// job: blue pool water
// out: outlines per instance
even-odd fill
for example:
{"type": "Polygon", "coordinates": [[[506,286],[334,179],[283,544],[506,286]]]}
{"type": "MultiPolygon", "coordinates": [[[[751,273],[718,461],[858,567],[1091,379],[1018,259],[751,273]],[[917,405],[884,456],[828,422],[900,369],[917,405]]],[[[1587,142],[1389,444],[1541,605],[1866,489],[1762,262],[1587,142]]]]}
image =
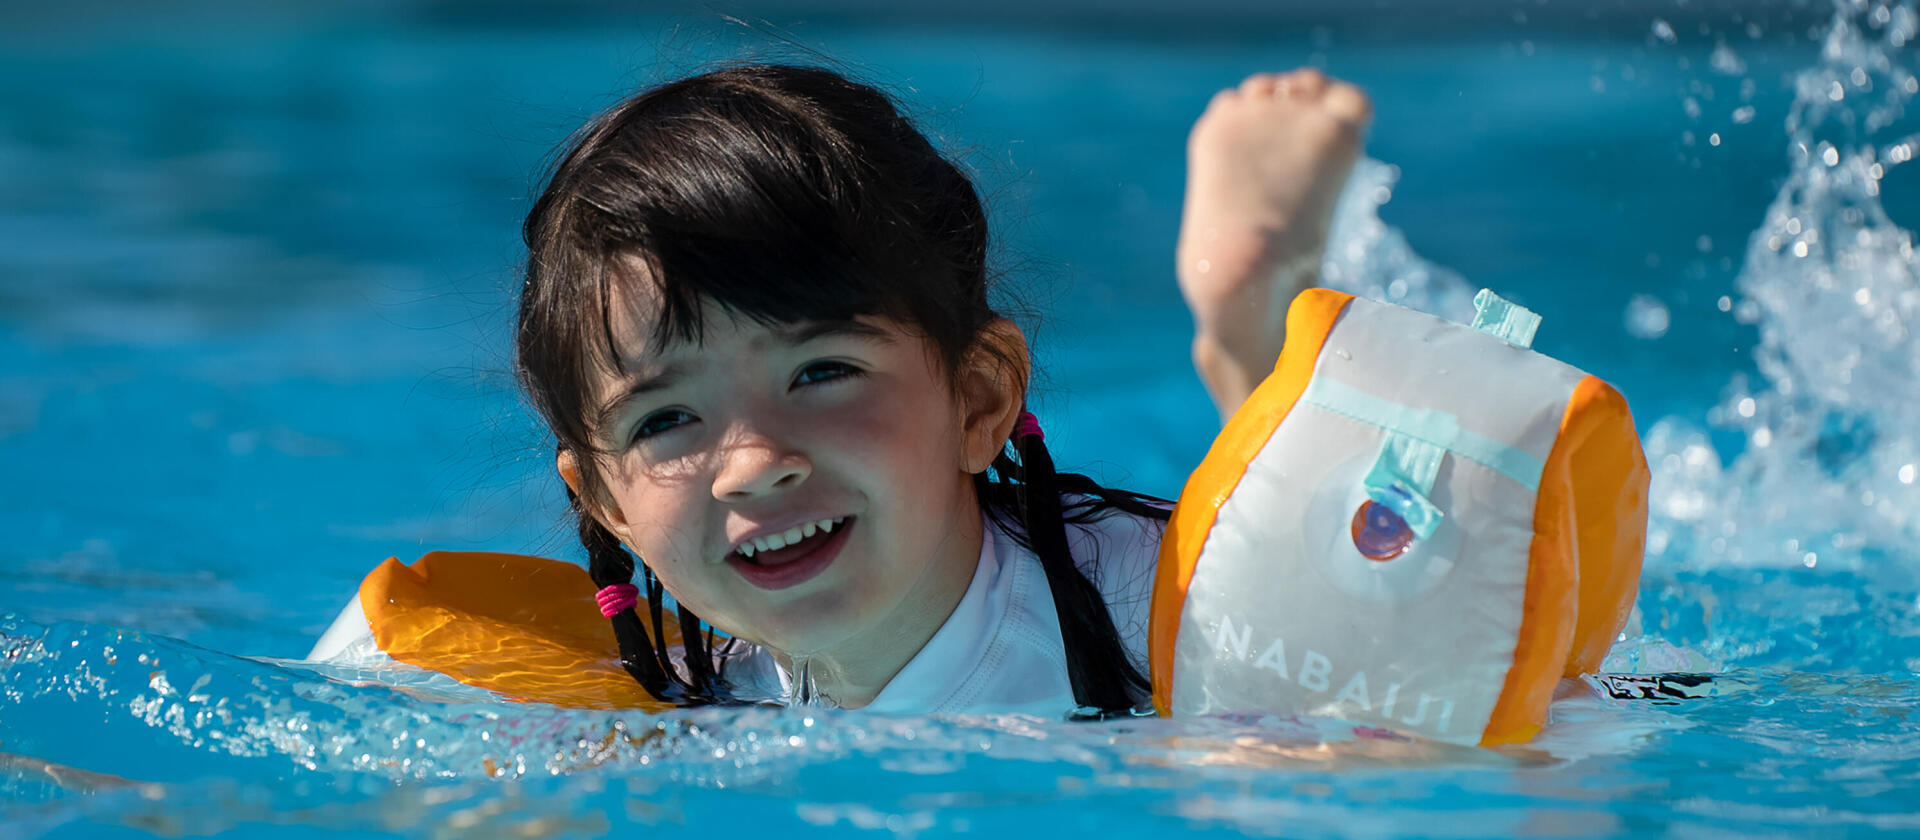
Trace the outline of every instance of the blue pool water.
{"type": "Polygon", "coordinates": [[[1338,5],[1284,13],[1203,3],[1197,20],[1142,6],[1072,6],[1057,15],[998,3],[987,18],[760,6],[772,29],[728,25],[714,11],[639,12],[586,4],[541,13],[423,2],[329,12],[230,6],[0,11],[0,601],[0,836],[586,835],[687,826],[720,836],[790,832],[913,837],[1007,833],[1338,835],[1656,834],[1731,836],[1920,832],[1920,431],[1920,291],[1908,234],[1920,221],[1914,174],[1912,6],[1777,4],[1624,3],[1597,10],[1526,3],[1338,5]],[[1212,91],[1252,71],[1315,63],[1367,87],[1379,111],[1328,265],[1341,284],[1452,312],[1467,289],[1490,285],[1546,316],[1537,347],[1613,381],[1632,400],[1656,472],[1650,550],[1638,610],[1607,669],[1717,673],[1715,695],[1674,705],[1572,697],[1538,744],[1499,752],[1355,737],[1335,720],[1224,719],[1083,726],[1022,718],[892,719],[824,711],[583,712],[487,703],[431,683],[292,667],[376,561],[444,547],[572,556],[548,447],[512,392],[504,352],[522,216],[544,157],[583,117],[635,86],[728,56],[804,57],[792,39],[889,88],[976,173],[1000,227],[998,265],[1028,308],[1044,372],[1038,404],[1059,460],[1147,491],[1174,495],[1217,424],[1187,364],[1188,323],[1170,279],[1185,129],[1212,91]]]}

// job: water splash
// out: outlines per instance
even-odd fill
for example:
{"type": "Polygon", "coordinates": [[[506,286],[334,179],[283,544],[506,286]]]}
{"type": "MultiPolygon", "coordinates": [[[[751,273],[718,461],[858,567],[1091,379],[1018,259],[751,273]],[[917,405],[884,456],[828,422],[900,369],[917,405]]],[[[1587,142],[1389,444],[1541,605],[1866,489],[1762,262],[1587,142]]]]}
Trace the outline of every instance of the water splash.
{"type": "Polygon", "coordinates": [[[1369,158],[1359,160],[1336,206],[1322,267],[1322,281],[1325,285],[1363,297],[1408,307],[1460,322],[1471,322],[1474,313],[1473,296],[1477,289],[1454,271],[1427,261],[1412,250],[1403,233],[1381,220],[1377,210],[1391,199],[1393,187],[1400,177],[1399,167],[1369,158]]]}
{"type": "MultiPolygon", "coordinates": [[[[824,707],[689,709],[656,715],[633,711],[596,711],[486,700],[469,691],[412,687],[405,675],[382,674],[366,682],[335,671],[317,672],[307,663],[280,663],[222,654],[166,637],[69,622],[44,627],[0,616],[0,702],[10,713],[0,718],[0,740],[7,752],[131,781],[207,777],[296,779],[314,773],[368,775],[393,781],[504,779],[560,775],[602,767],[657,768],[661,773],[723,785],[750,782],[770,764],[825,760],[907,746],[957,757],[976,750],[1048,760],[1087,759],[1083,749],[1110,742],[1116,729],[1071,726],[1024,717],[956,717],[954,727],[929,727],[927,719],[860,715],[824,707]],[[88,739],[70,737],[75,721],[92,721],[88,739]],[[127,744],[143,745],[129,760],[127,744]]],[[[1328,719],[1274,719],[1267,725],[1276,739],[1315,747],[1352,738],[1351,725],[1328,719]]],[[[1223,722],[1180,731],[1197,738],[1223,722]]]]}
{"type": "Polygon", "coordinates": [[[1429,743],[1325,719],[1259,716],[1073,724],[1021,716],[893,717],[826,710],[756,708],[684,710],[658,715],[431,699],[377,685],[351,685],[293,668],[223,655],[164,638],[73,624],[39,627],[0,621],[0,741],[37,759],[0,763],[10,833],[33,836],[115,827],[174,836],[276,836],[301,828],[424,836],[604,836],[622,827],[752,826],[756,832],[826,828],[914,836],[1023,831],[1067,824],[1107,837],[1158,837],[1170,834],[1342,836],[1360,824],[1385,837],[1434,816],[1432,791],[1445,789],[1477,807],[1447,813],[1460,837],[1518,833],[1549,811],[1576,825],[1619,833],[1614,812],[1668,814],[1675,800],[1705,803],[1691,819],[1703,828],[1864,825],[1900,831],[1920,825],[1889,791],[1920,769],[1920,734],[1904,714],[1920,698],[1912,681],[1735,672],[1724,683],[1741,689],[1678,705],[1620,703],[1597,691],[1556,701],[1554,728],[1536,744],[1503,752],[1429,743]],[[1621,760],[1667,762],[1691,771],[1653,780],[1621,771],[1621,760]],[[1786,811],[1746,817],[1721,812],[1757,800],[1786,811]],[[32,773],[67,788],[35,794],[32,773]],[[74,767],[87,767],[88,787],[72,787],[74,767]]]}
{"type": "Polygon", "coordinates": [[[1795,99],[1788,122],[1790,172],[1747,248],[1734,315],[1759,327],[1758,382],[1737,377],[1707,420],[1744,438],[1744,449],[1724,463],[1705,429],[1675,417],[1656,423],[1645,440],[1654,475],[1644,623],[1666,634],[1695,639],[1715,655],[1809,667],[1869,670],[1920,666],[1920,625],[1913,597],[1920,564],[1909,547],[1920,534],[1920,334],[1920,271],[1911,234],[1889,218],[1880,199],[1881,180],[1920,148],[1906,110],[1919,88],[1912,45],[1920,24],[1912,1],[1840,0],[1817,64],[1794,77],[1795,99]]]}

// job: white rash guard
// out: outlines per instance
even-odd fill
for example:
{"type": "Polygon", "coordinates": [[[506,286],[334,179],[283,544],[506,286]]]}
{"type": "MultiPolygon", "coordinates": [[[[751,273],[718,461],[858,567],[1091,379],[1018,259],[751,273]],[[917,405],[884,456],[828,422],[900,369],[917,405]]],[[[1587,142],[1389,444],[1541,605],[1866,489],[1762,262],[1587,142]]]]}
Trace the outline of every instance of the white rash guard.
{"type": "MultiPolygon", "coordinates": [[[[886,714],[1027,714],[1058,719],[1075,708],[1058,617],[1039,558],[989,521],[978,564],[968,589],[946,622],[863,710],[886,714]]],[[[1148,669],[1147,638],[1152,587],[1163,523],[1116,512],[1096,522],[1068,526],[1069,546],[1077,562],[1099,587],[1129,659],[1144,677],[1148,669]]],[[[727,658],[723,674],[746,695],[793,696],[792,677],[765,650],[753,647],[727,658]]]]}

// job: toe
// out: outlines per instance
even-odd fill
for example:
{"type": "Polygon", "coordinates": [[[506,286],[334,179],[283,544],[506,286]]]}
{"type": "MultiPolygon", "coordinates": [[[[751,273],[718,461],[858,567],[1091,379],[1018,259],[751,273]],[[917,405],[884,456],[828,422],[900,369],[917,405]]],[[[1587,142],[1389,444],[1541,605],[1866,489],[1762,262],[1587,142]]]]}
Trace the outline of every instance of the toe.
{"type": "Polygon", "coordinates": [[[1327,85],[1322,100],[1322,105],[1328,113],[1335,117],[1357,125],[1364,125],[1370,121],[1372,114],[1372,104],[1370,98],[1359,87],[1343,82],[1333,82],[1327,85]]]}
{"type": "Polygon", "coordinates": [[[1253,75],[1244,80],[1239,87],[1239,91],[1243,94],[1252,97],[1268,96],[1275,93],[1276,87],[1284,78],[1278,74],[1262,73],[1253,75]]]}
{"type": "Polygon", "coordinates": [[[1308,67],[1293,71],[1285,75],[1286,83],[1290,93],[1307,98],[1319,97],[1328,88],[1329,80],[1325,74],[1316,68],[1308,67]]]}

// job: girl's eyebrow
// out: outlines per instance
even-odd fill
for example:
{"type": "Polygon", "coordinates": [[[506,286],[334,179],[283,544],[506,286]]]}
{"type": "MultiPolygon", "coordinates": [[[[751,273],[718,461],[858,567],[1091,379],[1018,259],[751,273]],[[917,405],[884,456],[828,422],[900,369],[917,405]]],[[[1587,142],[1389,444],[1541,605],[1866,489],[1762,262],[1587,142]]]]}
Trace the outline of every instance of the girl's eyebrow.
{"type": "Polygon", "coordinates": [[[790,345],[798,345],[820,338],[832,336],[846,336],[891,343],[892,335],[887,330],[871,324],[852,319],[841,320],[811,321],[778,328],[774,331],[782,340],[790,345]]]}
{"type": "Polygon", "coordinates": [[[638,376],[628,381],[623,388],[594,413],[592,428],[602,428],[620,414],[628,403],[641,396],[670,387],[686,375],[688,367],[683,362],[675,361],[664,366],[649,374],[638,376]]]}

